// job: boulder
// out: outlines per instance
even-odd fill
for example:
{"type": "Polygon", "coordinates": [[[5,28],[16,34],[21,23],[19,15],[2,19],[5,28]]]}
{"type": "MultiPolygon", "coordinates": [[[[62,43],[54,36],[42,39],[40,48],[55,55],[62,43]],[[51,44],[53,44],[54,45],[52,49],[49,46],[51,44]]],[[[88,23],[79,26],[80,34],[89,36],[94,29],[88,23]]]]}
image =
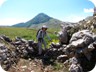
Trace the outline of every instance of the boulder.
{"type": "Polygon", "coordinates": [[[2,35],[1,38],[2,39],[6,41],[7,42],[12,42],[12,41],[8,36],[2,35]]]}
{"type": "Polygon", "coordinates": [[[91,43],[88,47],[88,51],[90,52],[95,49],[95,47],[93,43],[91,43]]]}
{"type": "Polygon", "coordinates": [[[28,45],[31,46],[33,46],[31,45],[35,42],[32,40],[28,40],[28,45]]]}
{"type": "Polygon", "coordinates": [[[83,70],[81,66],[79,65],[81,64],[71,64],[70,68],[69,69],[70,72],[83,72],[83,70]]]}
{"type": "Polygon", "coordinates": [[[66,46],[68,47],[64,48],[68,50],[66,50],[67,54],[69,50],[69,52],[74,51],[78,53],[84,53],[85,54],[90,53],[88,52],[94,49],[91,44],[92,43],[95,41],[94,38],[94,34],[88,30],[83,30],[81,31],[80,31],[76,33],[73,34],[71,39],[69,45],[66,46]]]}
{"type": "Polygon", "coordinates": [[[79,63],[78,58],[74,57],[73,57],[69,59],[70,65],[69,71],[72,72],[83,72],[83,70],[80,64],[79,63]]]}
{"type": "Polygon", "coordinates": [[[96,53],[94,52],[96,49],[96,35],[90,31],[88,30],[82,30],[73,34],[71,39],[70,40],[69,44],[64,48],[64,51],[68,56],[69,59],[70,57],[69,62],[70,67],[69,70],[71,72],[87,72],[91,70],[91,68],[92,70],[94,66],[96,61],[93,59],[96,59],[96,53]]]}
{"type": "Polygon", "coordinates": [[[27,40],[23,38],[19,37],[17,37],[16,36],[15,41],[21,41],[23,43],[27,43],[27,40]]]}
{"type": "Polygon", "coordinates": [[[52,47],[50,48],[60,48],[62,45],[58,43],[55,44],[53,41],[50,46],[52,47]]]}
{"type": "MultiPolygon", "coordinates": [[[[93,42],[94,36],[93,38],[94,35],[91,31],[87,30],[81,30],[81,31],[74,33],[71,38],[70,43],[74,41],[77,41],[79,39],[83,39],[83,42],[87,45],[93,42]]],[[[78,41],[78,43],[79,43],[79,42],[78,41]]]]}
{"type": "Polygon", "coordinates": [[[20,41],[15,41],[17,42],[13,42],[10,44],[17,45],[22,45],[22,42],[20,41]]]}
{"type": "Polygon", "coordinates": [[[67,29],[68,31],[68,26],[62,26],[62,29],[59,33],[58,31],[58,36],[61,44],[67,44],[68,42],[68,36],[67,29]]]}
{"type": "Polygon", "coordinates": [[[34,52],[33,47],[28,47],[27,50],[29,54],[32,54],[34,52]]]}
{"type": "Polygon", "coordinates": [[[5,45],[1,43],[0,42],[0,47],[3,47],[5,45]]]}
{"type": "Polygon", "coordinates": [[[58,62],[62,62],[62,63],[66,61],[67,59],[68,61],[68,56],[66,55],[61,55],[57,57],[58,62]]]}
{"type": "Polygon", "coordinates": [[[15,41],[20,41],[21,39],[21,37],[17,37],[16,36],[15,41]]]}

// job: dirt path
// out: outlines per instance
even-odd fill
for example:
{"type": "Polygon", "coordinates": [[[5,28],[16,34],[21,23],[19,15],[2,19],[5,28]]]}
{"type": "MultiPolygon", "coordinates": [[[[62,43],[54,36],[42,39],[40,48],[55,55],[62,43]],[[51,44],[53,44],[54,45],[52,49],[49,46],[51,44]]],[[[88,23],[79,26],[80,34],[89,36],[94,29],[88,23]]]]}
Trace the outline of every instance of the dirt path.
{"type": "Polygon", "coordinates": [[[53,66],[52,65],[44,66],[42,62],[42,60],[34,59],[35,60],[28,59],[30,60],[21,59],[20,60],[16,66],[14,65],[11,69],[10,67],[9,72],[68,72],[66,68],[65,69],[63,68],[59,70],[55,70],[53,66]]]}

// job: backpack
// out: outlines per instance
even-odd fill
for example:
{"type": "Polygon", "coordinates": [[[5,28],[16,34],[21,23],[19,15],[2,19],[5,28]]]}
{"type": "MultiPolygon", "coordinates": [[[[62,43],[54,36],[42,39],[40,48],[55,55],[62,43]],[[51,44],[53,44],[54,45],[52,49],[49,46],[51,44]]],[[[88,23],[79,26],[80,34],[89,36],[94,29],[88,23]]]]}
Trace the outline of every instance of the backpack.
{"type": "Polygon", "coordinates": [[[41,29],[38,29],[37,34],[36,32],[36,37],[37,37],[39,32],[41,29]]]}
{"type": "MultiPolygon", "coordinates": [[[[39,32],[41,29],[38,29],[37,34],[36,32],[36,37],[37,37],[39,32]]],[[[46,31],[45,34],[47,34],[46,31]]],[[[42,35],[42,30],[41,33],[42,35]]]]}

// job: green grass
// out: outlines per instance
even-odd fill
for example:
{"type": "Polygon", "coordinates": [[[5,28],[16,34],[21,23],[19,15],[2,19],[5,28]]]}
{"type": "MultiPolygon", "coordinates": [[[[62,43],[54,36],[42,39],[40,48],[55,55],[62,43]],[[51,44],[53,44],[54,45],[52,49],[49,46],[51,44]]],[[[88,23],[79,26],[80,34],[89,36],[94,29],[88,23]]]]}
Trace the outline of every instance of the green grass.
{"type": "MultiPolygon", "coordinates": [[[[1,27],[0,30],[0,35],[3,35],[10,36],[8,37],[14,40],[16,36],[24,38],[28,40],[31,40],[29,39],[37,41],[36,40],[36,34],[38,29],[34,29],[20,28],[6,27],[1,27]]],[[[57,41],[58,39],[58,38],[54,33],[54,31],[58,31],[54,29],[48,29],[48,34],[52,40],[53,41],[57,41]]],[[[47,38],[45,38],[46,41],[49,46],[49,44],[50,43],[47,38]]]]}
{"type": "MultiPolygon", "coordinates": [[[[0,35],[4,35],[8,36],[12,39],[13,39],[17,36],[24,38],[28,40],[31,39],[36,40],[36,34],[38,29],[33,29],[21,28],[7,27],[0,27],[0,35]]],[[[59,29],[54,29],[56,28],[53,29],[49,28],[48,30],[48,34],[52,40],[52,41],[57,42],[58,42],[58,38],[54,33],[56,30],[58,33],[59,29]]],[[[96,34],[96,29],[94,30],[93,30],[96,34]]],[[[47,37],[46,39],[45,37],[46,41],[48,41],[47,37]]],[[[72,32],[74,31],[72,30],[71,30],[72,32]]]]}
{"type": "Polygon", "coordinates": [[[23,28],[10,28],[6,27],[4,28],[0,28],[0,35],[4,35],[8,36],[13,39],[17,36],[22,37],[26,39],[30,39],[34,37],[35,35],[35,31],[33,31],[23,28]]]}

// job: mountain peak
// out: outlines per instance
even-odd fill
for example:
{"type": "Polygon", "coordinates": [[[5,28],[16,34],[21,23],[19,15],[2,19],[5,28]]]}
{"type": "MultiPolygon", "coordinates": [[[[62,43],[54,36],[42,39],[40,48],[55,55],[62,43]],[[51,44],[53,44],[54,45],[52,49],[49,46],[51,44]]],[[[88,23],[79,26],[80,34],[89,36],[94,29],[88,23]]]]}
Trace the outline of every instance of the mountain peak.
{"type": "Polygon", "coordinates": [[[44,13],[40,13],[36,16],[40,15],[44,15],[48,16],[48,15],[44,13]]]}
{"type": "Polygon", "coordinates": [[[40,13],[32,19],[34,25],[35,24],[44,23],[45,22],[51,20],[49,19],[53,19],[47,15],[43,13],[40,13]]]}
{"type": "Polygon", "coordinates": [[[18,27],[25,27],[29,28],[35,26],[33,27],[37,26],[46,25],[53,27],[51,26],[55,27],[60,25],[59,24],[63,23],[62,22],[49,16],[44,13],[40,13],[37,15],[32,19],[22,24],[16,24],[13,26],[18,27]],[[57,24],[58,24],[58,25],[57,26],[57,24]]]}
{"type": "Polygon", "coordinates": [[[28,25],[29,23],[28,27],[29,27],[33,24],[37,24],[44,23],[50,20],[51,19],[53,19],[47,15],[43,13],[39,13],[39,14],[34,17],[34,18],[27,22],[28,25]]]}
{"type": "Polygon", "coordinates": [[[51,17],[44,13],[40,13],[36,16],[34,17],[40,17],[43,18],[41,17],[47,18],[51,18],[51,17]]]}

